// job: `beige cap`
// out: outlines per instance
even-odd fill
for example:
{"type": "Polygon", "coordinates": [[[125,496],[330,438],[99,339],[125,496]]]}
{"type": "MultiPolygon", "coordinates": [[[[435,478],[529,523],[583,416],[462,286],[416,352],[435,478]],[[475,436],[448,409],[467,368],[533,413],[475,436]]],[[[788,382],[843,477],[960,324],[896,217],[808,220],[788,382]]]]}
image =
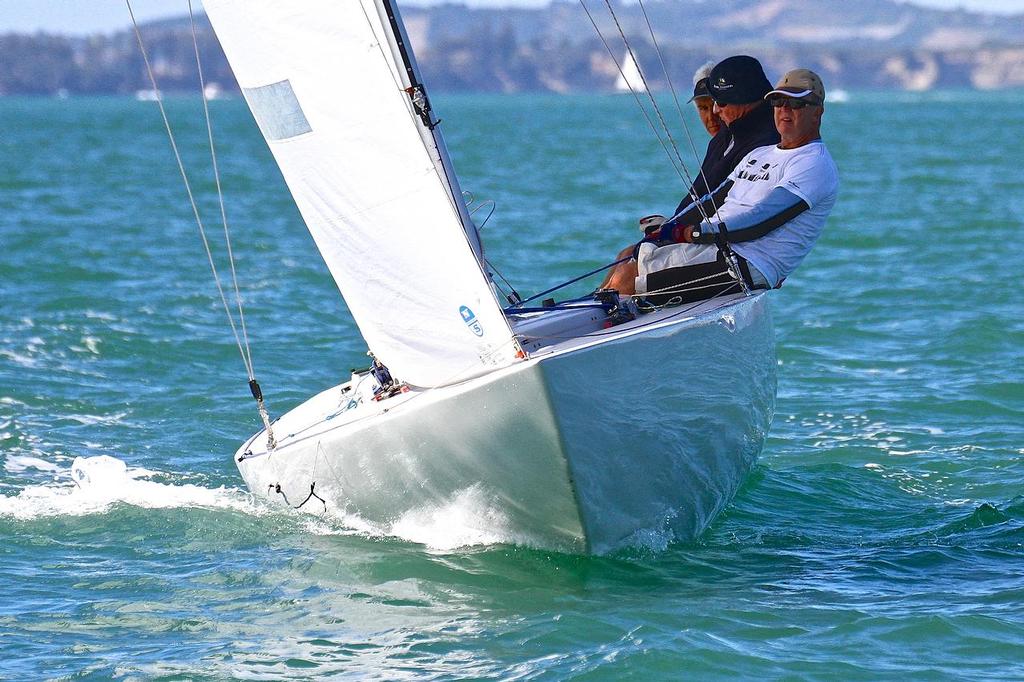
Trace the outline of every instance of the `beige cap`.
{"type": "Polygon", "coordinates": [[[776,85],[775,89],[765,94],[765,100],[775,95],[782,95],[797,98],[805,98],[816,104],[822,104],[825,99],[825,90],[821,78],[815,73],[807,69],[795,69],[786,73],[776,85]]]}

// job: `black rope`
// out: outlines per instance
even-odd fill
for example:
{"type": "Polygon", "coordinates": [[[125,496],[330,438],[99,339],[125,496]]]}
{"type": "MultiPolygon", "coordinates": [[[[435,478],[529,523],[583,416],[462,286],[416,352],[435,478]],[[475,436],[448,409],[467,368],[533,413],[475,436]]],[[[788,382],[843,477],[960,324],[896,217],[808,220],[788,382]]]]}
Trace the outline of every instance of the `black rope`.
{"type": "Polygon", "coordinates": [[[310,499],[315,498],[321,502],[324,506],[324,511],[327,511],[327,504],[325,500],[315,493],[315,489],[316,481],[310,483],[310,490],[308,495],[302,502],[297,505],[292,505],[282,488],[280,483],[272,484],[268,485],[268,490],[275,492],[283,497],[286,505],[294,509],[301,509],[310,499]]]}
{"type": "Polygon", "coordinates": [[[272,491],[277,493],[281,495],[284,499],[286,505],[290,507],[292,506],[287,496],[284,492],[279,482],[275,484],[270,484],[268,487],[268,491],[272,491]]]}
{"type": "Polygon", "coordinates": [[[316,484],[315,481],[310,483],[310,491],[306,498],[295,508],[299,509],[307,503],[310,499],[315,498],[319,500],[323,504],[326,512],[327,506],[326,501],[315,493],[315,486],[316,484]]]}
{"type": "Polygon", "coordinates": [[[523,304],[523,299],[506,277],[497,269],[489,259],[485,259],[487,264],[509,289],[510,293],[506,294],[506,298],[510,304],[515,305],[523,304]]]}
{"type": "Polygon", "coordinates": [[[632,253],[631,255],[600,267],[596,269],[553,287],[527,298],[512,306],[508,309],[516,308],[558,290],[591,276],[599,273],[605,270],[616,266],[633,258],[632,253]]]}

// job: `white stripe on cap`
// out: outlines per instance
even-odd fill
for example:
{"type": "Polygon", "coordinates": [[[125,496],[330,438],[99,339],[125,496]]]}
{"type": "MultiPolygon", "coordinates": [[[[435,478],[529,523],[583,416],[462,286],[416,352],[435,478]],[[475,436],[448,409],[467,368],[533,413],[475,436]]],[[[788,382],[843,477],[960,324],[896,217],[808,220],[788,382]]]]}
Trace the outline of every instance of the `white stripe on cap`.
{"type": "Polygon", "coordinates": [[[808,95],[813,94],[813,90],[808,89],[801,92],[794,92],[778,89],[769,92],[765,95],[765,99],[774,94],[778,94],[796,98],[802,98],[808,95]]]}

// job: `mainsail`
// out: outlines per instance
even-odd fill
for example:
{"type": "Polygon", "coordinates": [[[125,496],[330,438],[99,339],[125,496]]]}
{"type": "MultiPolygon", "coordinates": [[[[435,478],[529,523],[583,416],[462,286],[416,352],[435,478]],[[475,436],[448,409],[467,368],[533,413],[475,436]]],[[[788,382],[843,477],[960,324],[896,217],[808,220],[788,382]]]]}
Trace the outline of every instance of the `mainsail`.
{"type": "Polygon", "coordinates": [[[413,58],[392,0],[204,0],[203,4],[250,107],[306,223],[371,351],[400,379],[418,386],[439,386],[472,377],[515,362],[520,350],[482,267],[474,232],[432,115],[422,109],[426,94],[418,87],[413,58]]]}

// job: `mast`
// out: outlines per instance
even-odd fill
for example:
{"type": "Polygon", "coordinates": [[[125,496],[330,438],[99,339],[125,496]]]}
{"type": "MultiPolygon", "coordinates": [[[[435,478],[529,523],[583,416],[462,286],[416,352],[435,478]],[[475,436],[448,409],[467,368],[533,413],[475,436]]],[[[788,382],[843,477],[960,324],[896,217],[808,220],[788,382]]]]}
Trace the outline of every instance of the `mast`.
{"type": "Polygon", "coordinates": [[[419,123],[419,131],[426,147],[450,196],[474,253],[484,272],[489,277],[484,261],[483,249],[478,230],[467,209],[462,192],[439,127],[441,120],[435,118],[425,87],[422,82],[416,60],[395,0],[374,0],[383,25],[392,27],[387,34],[388,42],[397,63],[405,68],[401,74],[402,86],[409,98],[410,105],[419,123]]]}

